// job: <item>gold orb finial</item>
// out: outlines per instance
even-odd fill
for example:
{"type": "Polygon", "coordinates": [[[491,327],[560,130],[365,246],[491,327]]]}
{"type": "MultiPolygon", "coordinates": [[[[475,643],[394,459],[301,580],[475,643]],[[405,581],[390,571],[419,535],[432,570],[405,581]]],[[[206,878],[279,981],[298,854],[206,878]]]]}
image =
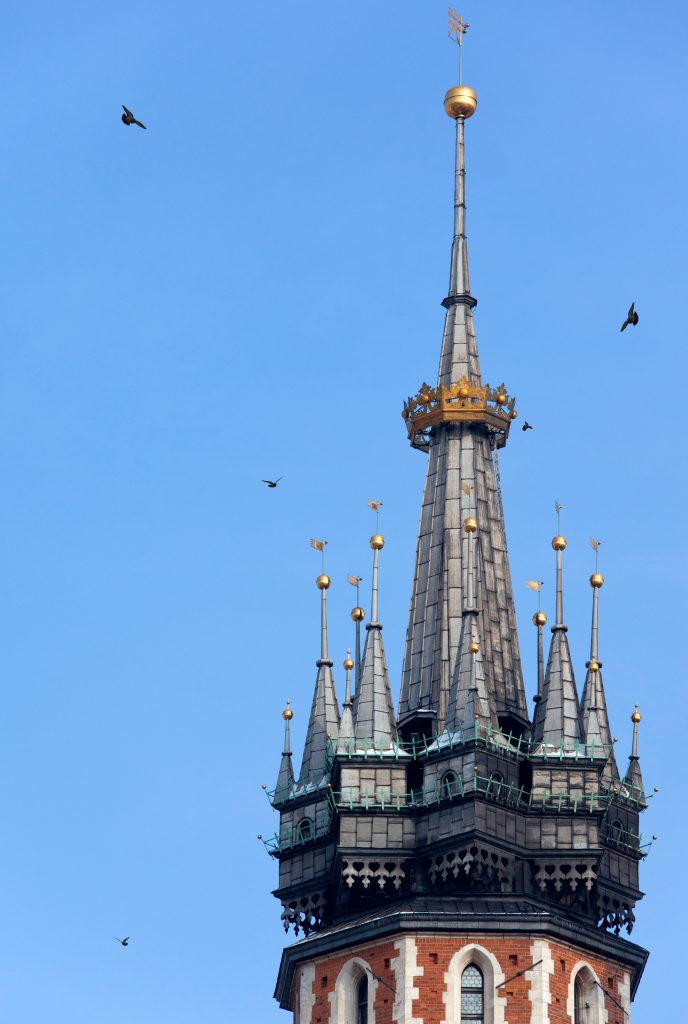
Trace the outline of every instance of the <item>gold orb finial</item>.
{"type": "Polygon", "coordinates": [[[638,704],[635,704],[635,710],[631,716],[631,720],[635,725],[641,722],[642,717],[638,709],[638,704]]]}
{"type": "Polygon", "coordinates": [[[291,708],[291,704],[290,700],[287,700],[286,706],[282,713],[282,716],[285,721],[290,721],[293,717],[293,712],[291,708]]]}
{"type": "Polygon", "coordinates": [[[562,551],[566,549],[567,543],[565,538],[561,535],[556,535],[552,540],[552,546],[555,551],[562,551]]]}
{"type": "Polygon", "coordinates": [[[589,671],[592,673],[597,673],[600,668],[600,663],[595,659],[591,659],[588,665],[589,671]]]}
{"type": "Polygon", "coordinates": [[[463,528],[466,533],[474,533],[478,530],[478,525],[477,520],[473,517],[467,517],[464,521],[463,528]]]}
{"type": "Polygon", "coordinates": [[[476,638],[474,636],[470,642],[468,646],[468,651],[473,654],[477,654],[479,650],[479,646],[476,638]]]}
{"type": "Polygon", "coordinates": [[[363,608],[358,606],[353,608],[351,612],[351,616],[352,620],[356,622],[360,622],[364,620],[365,616],[365,612],[363,608]]]}
{"type": "Polygon", "coordinates": [[[384,546],[384,539],[380,534],[376,533],[370,537],[370,545],[371,549],[376,550],[381,550],[384,546]]]}
{"type": "Polygon", "coordinates": [[[533,615],[532,620],[534,625],[540,627],[545,625],[547,620],[545,613],[538,611],[533,615]]]}
{"type": "Polygon", "coordinates": [[[318,589],[323,590],[327,590],[330,585],[330,578],[327,574],[323,573],[317,577],[316,581],[316,585],[318,589]]]}
{"type": "Polygon", "coordinates": [[[444,99],[444,105],[445,111],[449,117],[455,120],[459,118],[468,119],[475,113],[477,106],[477,97],[475,91],[469,87],[464,85],[460,85],[450,88],[447,92],[444,99]]]}
{"type": "Polygon", "coordinates": [[[591,575],[589,580],[591,587],[596,589],[602,587],[604,583],[604,578],[602,574],[598,572],[596,572],[591,575]]]}
{"type": "Polygon", "coordinates": [[[343,668],[348,671],[354,668],[354,662],[351,657],[351,653],[349,648],[347,651],[347,655],[343,662],[343,668]]]}

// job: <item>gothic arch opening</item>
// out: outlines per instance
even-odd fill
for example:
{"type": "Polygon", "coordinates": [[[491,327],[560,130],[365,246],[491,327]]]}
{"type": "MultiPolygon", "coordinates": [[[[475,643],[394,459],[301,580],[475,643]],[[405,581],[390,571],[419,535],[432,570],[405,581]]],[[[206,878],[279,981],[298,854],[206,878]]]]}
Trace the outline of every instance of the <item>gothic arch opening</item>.
{"type": "Polygon", "coordinates": [[[336,980],[334,991],[330,997],[333,1010],[330,1024],[375,1024],[374,1000],[377,983],[368,964],[361,958],[355,957],[348,961],[342,968],[336,980]]]}

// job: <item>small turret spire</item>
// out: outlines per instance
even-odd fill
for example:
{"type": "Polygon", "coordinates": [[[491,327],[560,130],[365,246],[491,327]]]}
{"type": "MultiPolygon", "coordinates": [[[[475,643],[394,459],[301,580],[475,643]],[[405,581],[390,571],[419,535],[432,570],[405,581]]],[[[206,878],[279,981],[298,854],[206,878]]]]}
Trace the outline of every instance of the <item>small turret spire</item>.
{"type": "Polygon", "coordinates": [[[631,720],[633,724],[633,731],[632,748],[628,766],[623,783],[628,795],[642,805],[646,806],[643,781],[639,762],[638,745],[638,728],[642,717],[636,704],[635,709],[631,716],[631,720]]]}
{"type": "MultiPolygon", "coordinates": [[[[586,665],[587,671],[581,704],[581,716],[584,738],[590,754],[604,750],[608,751],[608,758],[600,780],[607,786],[620,779],[614,753],[601,669],[603,665],[599,659],[598,640],[599,636],[598,617],[598,608],[599,592],[604,582],[604,578],[600,572],[596,570],[590,577],[590,583],[593,593],[590,658],[586,665]]],[[[599,541],[593,542],[599,546],[599,541]]]]}
{"type": "Polygon", "coordinates": [[[352,658],[350,649],[348,649],[346,657],[343,662],[343,667],[346,673],[346,680],[345,693],[339,733],[340,745],[345,749],[354,736],[354,726],[352,709],[353,705],[351,690],[351,680],[350,682],[351,671],[354,667],[354,662],[352,658]]]}
{"type": "MultiPolygon", "coordinates": [[[[389,747],[397,738],[396,723],[382,636],[382,626],[379,622],[378,594],[379,554],[384,545],[384,538],[377,531],[370,539],[370,545],[373,551],[373,566],[371,612],[371,622],[366,626],[367,634],[359,683],[354,702],[354,732],[357,741],[372,741],[377,750],[389,747]]],[[[370,506],[377,512],[381,503],[369,502],[370,506]]]]}
{"type": "Polygon", "coordinates": [[[533,616],[533,623],[537,628],[537,691],[533,699],[536,704],[540,702],[542,698],[544,687],[544,664],[543,641],[543,627],[547,622],[545,613],[538,611],[533,616]]]}
{"type": "Polygon", "coordinates": [[[478,611],[475,601],[474,578],[474,547],[478,525],[475,516],[468,516],[462,526],[468,542],[466,596],[463,612],[462,628],[445,723],[445,729],[451,732],[459,728],[472,728],[476,722],[485,728],[498,726],[496,713],[487,688],[479,638],[478,611]]]}
{"type": "Polygon", "coordinates": [[[274,803],[283,801],[290,795],[294,782],[290,737],[290,722],[293,717],[290,700],[287,700],[286,706],[281,715],[285,724],[283,750],[274,797],[274,803]]]}
{"type": "Polygon", "coordinates": [[[357,693],[360,683],[361,659],[361,624],[365,617],[365,612],[360,603],[360,584],[363,578],[358,576],[348,575],[348,582],[356,588],[356,605],[351,612],[351,617],[355,624],[355,688],[357,693]]]}
{"type": "MultiPolygon", "coordinates": [[[[330,585],[330,578],[324,571],[316,578],[316,585],[321,593],[321,645],[320,657],[316,662],[318,670],[312,706],[308,726],[301,769],[300,781],[304,782],[308,779],[316,782],[316,777],[325,773],[328,757],[327,744],[329,739],[336,742],[339,736],[340,717],[331,668],[333,664],[328,655],[326,592],[330,585]]],[[[322,552],[325,541],[311,541],[311,545],[322,552]]]]}
{"type": "MultiPolygon", "coordinates": [[[[552,638],[541,700],[537,702],[533,727],[533,741],[565,749],[576,747],[582,736],[579,703],[571,658],[566,635],[567,628],[563,621],[563,573],[562,554],[566,547],[566,539],[558,532],[551,542],[556,554],[557,567],[556,574],[556,621],[552,629],[552,638]]],[[[562,507],[557,503],[556,508],[558,517],[562,507]]]]}

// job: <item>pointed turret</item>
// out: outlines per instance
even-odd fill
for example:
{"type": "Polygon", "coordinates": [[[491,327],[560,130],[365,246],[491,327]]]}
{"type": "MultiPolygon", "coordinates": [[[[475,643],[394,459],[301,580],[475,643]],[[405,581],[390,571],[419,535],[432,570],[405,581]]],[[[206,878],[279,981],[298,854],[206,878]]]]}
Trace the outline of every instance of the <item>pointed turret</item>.
{"type": "Polygon", "coordinates": [[[466,601],[463,611],[463,627],[445,722],[445,730],[452,734],[455,730],[473,728],[476,722],[484,728],[498,726],[496,714],[486,683],[479,633],[478,611],[475,602],[473,547],[477,538],[477,520],[472,516],[468,516],[463,525],[467,543],[467,572],[466,601]]]}
{"type": "Polygon", "coordinates": [[[273,801],[277,803],[287,799],[291,793],[294,782],[294,778],[290,740],[290,724],[293,714],[291,703],[288,699],[282,715],[285,725],[283,751],[273,801]]]}
{"type": "Polygon", "coordinates": [[[498,448],[505,444],[511,421],[517,415],[503,385],[494,390],[482,383],[472,313],[477,302],[470,292],[466,230],[464,135],[465,120],[474,114],[477,103],[474,91],[462,85],[448,91],[444,108],[456,124],[456,154],[454,200],[454,227],[449,285],[437,387],[424,386],[407,402],[403,413],[412,445],[429,454],[419,529],[399,706],[400,726],[410,733],[440,731],[444,723],[463,626],[465,564],[460,524],[473,513],[460,485],[466,483],[473,486],[481,530],[475,553],[475,594],[484,671],[501,725],[521,731],[529,726],[522,676],[496,460],[498,448]]]}
{"type": "Polygon", "coordinates": [[[376,749],[384,749],[392,745],[397,739],[395,716],[382,637],[382,626],[378,619],[378,571],[379,551],[384,547],[384,539],[378,532],[370,538],[370,545],[373,550],[373,567],[371,613],[371,622],[366,626],[367,634],[359,682],[354,703],[354,734],[359,745],[366,741],[372,742],[376,749]]]}
{"type": "Polygon", "coordinates": [[[304,783],[308,781],[317,782],[326,769],[328,756],[327,745],[329,739],[338,741],[340,719],[332,672],[333,663],[328,656],[326,593],[330,585],[330,578],[324,572],[316,579],[316,585],[321,593],[321,655],[316,663],[318,670],[312,706],[308,726],[299,782],[304,783]]]}
{"type": "Polygon", "coordinates": [[[537,712],[537,705],[542,699],[544,687],[544,664],[543,641],[543,628],[547,621],[545,613],[538,611],[533,616],[532,620],[537,629],[537,691],[533,699],[536,705],[537,712]]]}
{"type": "Polygon", "coordinates": [[[581,704],[581,717],[584,739],[590,753],[598,754],[601,748],[608,752],[608,759],[600,780],[607,786],[619,780],[619,775],[614,753],[601,669],[602,664],[599,660],[598,639],[598,594],[604,582],[602,574],[597,571],[590,576],[590,582],[593,592],[590,659],[586,664],[587,671],[581,704]]]}
{"type": "Polygon", "coordinates": [[[642,775],[639,762],[638,745],[638,728],[642,717],[636,704],[635,709],[631,716],[633,727],[632,749],[627,770],[623,781],[623,785],[626,795],[644,807],[647,805],[644,790],[642,775]]]}
{"type": "Polygon", "coordinates": [[[351,671],[354,667],[355,663],[351,656],[351,651],[347,649],[347,655],[343,663],[346,674],[345,696],[343,706],[339,732],[339,749],[346,750],[353,745],[351,742],[354,737],[353,704],[351,692],[351,671]]]}
{"type": "Polygon", "coordinates": [[[556,621],[552,629],[552,638],[541,700],[537,704],[533,728],[533,741],[566,749],[576,748],[582,738],[579,703],[570,653],[566,634],[567,628],[563,621],[563,583],[562,554],[566,546],[566,539],[559,534],[552,539],[557,561],[556,594],[556,621]]]}

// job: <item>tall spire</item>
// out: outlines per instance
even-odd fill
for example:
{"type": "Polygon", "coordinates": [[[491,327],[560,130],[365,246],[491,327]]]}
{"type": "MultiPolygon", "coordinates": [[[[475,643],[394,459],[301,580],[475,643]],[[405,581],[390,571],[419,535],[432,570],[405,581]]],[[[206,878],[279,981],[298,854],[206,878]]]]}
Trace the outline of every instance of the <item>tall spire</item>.
{"type": "Polygon", "coordinates": [[[373,556],[372,596],[371,605],[371,621],[367,626],[367,635],[359,683],[354,703],[354,732],[357,741],[372,741],[377,750],[389,747],[397,738],[395,716],[382,637],[382,626],[378,620],[378,593],[379,553],[384,545],[384,538],[376,532],[370,539],[373,556]]]}
{"type": "Polygon", "coordinates": [[[360,605],[360,594],[359,590],[362,577],[348,575],[348,582],[356,588],[356,605],[351,612],[351,617],[355,624],[355,687],[357,692],[360,683],[361,659],[361,624],[365,617],[365,611],[360,605]]]}
{"type": "Polygon", "coordinates": [[[590,576],[590,583],[593,593],[590,658],[586,665],[587,671],[581,704],[581,717],[585,742],[590,749],[602,748],[608,751],[608,759],[600,779],[607,785],[620,779],[614,754],[612,737],[609,722],[601,670],[602,664],[599,660],[598,641],[598,596],[604,581],[602,574],[597,571],[590,576]]]}
{"type": "Polygon", "coordinates": [[[483,727],[498,727],[497,717],[487,687],[480,645],[478,615],[474,592],[474,571],[472,553],[478,527],[476,518],[470,515],[464,522],[463,527],[468,543],[466,600],[463,612],[463,626],[444,728],[450,732],[460,728],[472,728],[476,722],[483,727]]]}
{"type": "Polygon", "coordinates": [[[351,671],[354,667],[354,661],[351,657],[351,651],[347,649],[347,655],[343,663],[346,674],[345,696],[342,711],[339,734],[340,745],[343,750],[349,745],[354,736],[354,726],[352,709],[353,705],[351,690],[351,671]]]}
{"type": "Polygon", "coordinates": [[[566,539],[558,533],[552,540],[552,546],[556,553],[557,570],[556,575],[556,621],[552,629],[552,638],[541,700],[537,704],[533,727],[533,741],[566,749],[574,746],[580,742],[582,737],[579,704],[571,658],[566,635],[567,629],[563,622],[563,577],[562,554],[566,546],[566,539]]]}
{"type": "Polygon", "coordinates": [[[467,249],[464,135],[465,121],[475,113],[477,102],[474,90],[462,85],[449,90],[445,98],[445,111],[456,123],[456,150],[454,198],[454,227],[448,296],[443,301],[446,313],[436,390],[424,385],[403,411],[412,444],[429,454],[421,514],[404,658],[399,714],[401,724],[412,730],[425,719],[441,729],[444,722],[463,626],[464,589],[466,573],[460,524],[473,513],[461,486],[465,482],[473,487],[481,530],[475,553],[475,593],[484,672],[496,712],[506,727],[527,728],[528,716],[521,672],[513,597],[501,505],[493,458],[494,450],[505,443],[515,411],[502,385],[496,391],[482,385],[472,312],[477,302],[470,293],[467,249]]]}
{"type": "Polygon", "coordinates": [[[275,803],[282,801],[290,795],[294,782],[290,738],[290,722],[293,717],[293,712],[291,708],[291,703],[288,699],[282,715],[285,725],[283,750],[277,782],[273,799],[275,803]]]}
{"type": "Polygon", "coordinates": [[[631,716],[633,727],[632,749],[627,770],[622,784],[627,791],[627,795],[639,802],[642,806],[646,805],[642,775],[639,762],[638,745],[638,727],[642,717],[636,704],[635,709],[631,716]]]}
{"type": "Polygon", "coordinates": [[[543,696],[544,684],[544,666],[543,643],[543,627],[547,621],[545,613],[538,611],[533,616],[532,622],[537,628],[537,692],[533,699],[536,704],[540,702],[543,696]]]}
{"type": "Polygon", "coordinates": [[[327,746],[328,739],[338,741],[340,717],[331,668],[333,664],[328,655],[326,592],[330,585],[330,577],[323,572],[316,578],[316,585],[321,593],[321,654],[316,663],[318,670],[312,706],[307,731],[299,781],[318,781],[317,777],[325,773],[328,755],[327,746]]]}

